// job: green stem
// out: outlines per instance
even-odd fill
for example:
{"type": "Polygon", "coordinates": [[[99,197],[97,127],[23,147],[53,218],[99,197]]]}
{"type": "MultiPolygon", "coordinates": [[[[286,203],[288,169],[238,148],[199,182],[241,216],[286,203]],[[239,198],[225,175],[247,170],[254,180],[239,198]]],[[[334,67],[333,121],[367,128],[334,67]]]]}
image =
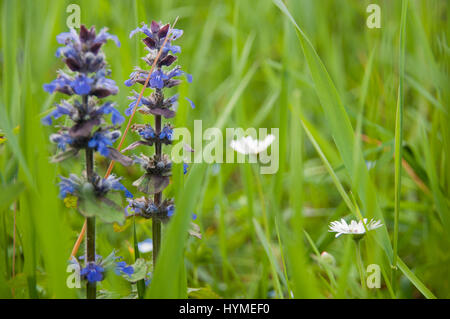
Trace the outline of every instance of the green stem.
{"type": "MultiPolygon", "coordinates": [[[[86,234],[86,258],[85,256],[86,263],[95,262],[95,249],[96,251],[95,242],[95,231],[96,233],[95,224],[95,216],[86,218],[87,223],[86,234]]],[[[94,161],[93,160],[93,153],[92,149],[86,148],[86,172],[88,181],[92,183],[94,161]]],[[[92,283],[88,282],[87,285],[86,295],[87,299],[96,299],[96,283],[94,282],[92,283]]]]}
{"type": "Polygon", "coordinates": [[[360,239],[356,240],[355,239],[356,251],[357,263],[358,269],[360,276],[361,285],[364,290],[366,289],[366,287],[364,275],[364,270],[361,253],[361,248],[360,239]]]}
{"type": "MultiPolygon", "coordinates": [[[[152,224],[152,232],[153,254],[153,269],[155,269],[157,258],[160,250],[161,244],[161,221],[153,217],[152,224]]],[[[160,115],[155,115],[155,131],[156,135],[160,134],[162,121],[160,115]]],[[[156,140],[155,145],[155,150],[156,158],[160,160],[162,153],[162,146],[160,142],[156,140]]],[[[157,207],[160,205],[162,197],[162,193],[161,192],[154,194],[154,203],[157,207]]]]}
{"type": "MultiPolygon", "coordinates": [[[[95,224],[95,217],[89,217],[85,219],[87,224],[86,233],[86,241],[85,258],[86,264],[93,262],[95,263],[95,253],[96,249],[95,240],[96,233],[95,224]]],[[[85,148],[86,166],[86,175],[88,182],[92,183],[94,175],[94,165],[93,150],[89,148],[85,148]]],[[[88,280],[86,288],[86,299],[96,299],[96,282],[91,283],[88,280]]],[[[86,110],[88,107],[88,95],[83,95],[83,105],[86,110]]]]}
{"type": "MultiPolygon", "coordinates": [[[[88,263],[91,262],[95,262],[95,217],[91,217],[87,218],[86,241],[86,259],[88,263]]],[[[96,282],[87,282],[87,286],[86,295],[87,299],[96,299],[96,282]]]]}
{"type": "Polygon", "coordinates": [[[152,233],[153,253],[153,269],[155,269],[157,258],[160,250],[161,242],[161,223],[159,220],[153,219],[152,224],[152,233]]]}

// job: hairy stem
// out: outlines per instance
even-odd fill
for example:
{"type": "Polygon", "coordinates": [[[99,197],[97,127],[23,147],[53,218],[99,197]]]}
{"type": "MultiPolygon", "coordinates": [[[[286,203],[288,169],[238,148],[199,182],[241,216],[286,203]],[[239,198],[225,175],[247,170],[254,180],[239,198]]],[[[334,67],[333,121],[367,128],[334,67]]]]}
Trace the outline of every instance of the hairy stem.
{"type": "MultiPolygon", "coordinates": [[[[159,220],[153,219],[152,224],[152,231],[153,239],[152,237],[153,249],[153,268],[155,268],[158,254],[160,249],[161,243],[161,223],[159,220]]],[[[156,194],[155,197],[156,199],[156,194]]]]}
{"type": "MultiPolygon", "coordinates": [[[[95,262],[95,249],[96,251],[95,242],[95,217],[87,217],[86,220],[87,227],[86,230],[86,255],[85,257],[86,263],[95,262]]],[[[91,184],[94,174],[94,165],[93,150],[87,147],[85,151],[86,159],[86,173],[87,179],[91,184]]],[[[86,293],[86,299],[96,299],[96,284],[94,281],[93,283],[87,282],[86,293]]],[[[86,94],[83,98],[83,105],[86,109],[88,106],[88,97],[86,94]]]]}
{"type": "MultiPolygon", "coordinates": [[[[87,220],[86,243],[86,259],[88,263],[91,262],[95,262],[95,230],[96,232],[95,225],[95,217],[88,217],[87,220]]],[[[86,295],[87,299],[96,299],[96,282],[90,283],[92,282],[87,282],[87,286],[86,295]]]]}
{"type": "MultiPolygon", "coordinates": [[[[153,267],[155,267],[158,254],[159,254],[161,243],[161,222],[153,217],[152,223],[152,227],[153,257],[153,267]]],[[[155,132],[158,137],[161,130],[161,124],[162,120],[160,115],[155,115],[155,132]]],[[[155,153],[158,160],[162,157],[162,146],[158,140],[155,144],[155,153]]],[[[157,207],[161,203],[162,193],[161,192],[154,194],[154,202],[157,207]]]]}

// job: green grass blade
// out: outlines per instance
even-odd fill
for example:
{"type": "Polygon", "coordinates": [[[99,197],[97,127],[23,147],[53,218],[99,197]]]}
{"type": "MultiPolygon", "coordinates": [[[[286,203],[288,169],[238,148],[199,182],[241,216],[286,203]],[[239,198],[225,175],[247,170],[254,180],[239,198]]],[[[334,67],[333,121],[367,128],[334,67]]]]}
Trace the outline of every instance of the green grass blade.
{"type": "Polygon", "coordinates": [[[395,143],[394,147],[395,169],[395,198],[394,221],[393,252],[393,266],[397,267],[398,249],[398,229],[400,209],[401,185],[402,159],[403,126],[404,100],[404,86],[405,58],[405,43],[406,21],[407,8],[408,0],[402,0],[402,10],[400,28],[400,42],[399,65],[399,77],[398,98],[396,111],[395,130],[395,143]]]}
{"type": "Polygon", "coordinates": [[[420,281],[417,277],[408,267],[402,260],[401,258],[397,258],[397,265],[399,268],[408,279],[426,298],[431,299],[436,299],[436,296],[420,281]]]}
{"type": "MultiPolygon", "coordinates": [[[[301,118],[301,123],[310,141],[317,152],[319,156],[322,160],[324,164],[326,169],[330,175],[339,193],[343,199],[350,211],[356,215],[356,211],[354,205],[344,188],[338,177],[334,171],[331,165],[324,154],[321,148],[317,142],[309,128],[309,124],[303,116],[300,113],[299,115],[301,118]]],[[[356,217],[361,218],[361,215],[356,217]]]]}
{"type": "Polygon", "coordinates": [[[273,253],[271,246],[262,229],[256,219],[253,219],[253,223],[255,228],[256,233],[260,241],[263,246],[270,263],[272,276],[272,280],[274,281],[274,285],[279,298],[283,298],[283,294],[280,283],[278,275],[281,271],[273,253]]]}

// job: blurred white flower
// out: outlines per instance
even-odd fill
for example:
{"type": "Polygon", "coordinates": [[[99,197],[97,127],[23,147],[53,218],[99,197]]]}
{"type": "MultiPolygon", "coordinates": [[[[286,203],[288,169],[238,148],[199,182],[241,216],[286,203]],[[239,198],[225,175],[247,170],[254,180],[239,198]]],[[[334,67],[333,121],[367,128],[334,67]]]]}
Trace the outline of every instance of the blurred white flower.
{"type": "Polygon", "coordinates": [[[376,166],[376,161],[366,161],[366,166],[368,170],[370,170],[376,166]]]}
{"type": "Polygon", "coordinates": [[[366,230],[364,226],[365,223],[368,231],[373,230],[382,226],[381,221],[376,221],[372,219],[367,223],[367,219],[364,220],[364,225],[362,221],[357,222],[354,220],[352,220],[349,225],[343,218],[341,221],[337,221],[331,222],[329,228],[329,232],[336,232],[336,238],[343,234],[361,235],[365,234],[366,230]]]}
{"type": "Polygon", "coordinates": [[[143,241],[138,243],[138,248],[141,253],[146,253],[152,251],[153,249],[152,239],[149,238],[143,241]]]}
{"type": "Polygon", "coordinates": [[[236,151],[242,154],[257,154],[265,150],[272,144],[275,139],[275,135],[270,134],[265,137],[265,139],[261,141],[254,139],[251,136],[243,137],[238,140],[231,140],[230,147],[236,151]]]}

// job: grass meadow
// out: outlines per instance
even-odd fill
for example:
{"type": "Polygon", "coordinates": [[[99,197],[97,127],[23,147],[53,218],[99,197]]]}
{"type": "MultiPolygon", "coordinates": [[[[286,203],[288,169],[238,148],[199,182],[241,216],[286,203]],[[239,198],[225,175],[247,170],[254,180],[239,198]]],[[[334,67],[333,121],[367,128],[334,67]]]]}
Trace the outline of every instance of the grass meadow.
{"type": "MultiPolygon", "coordinates": [[[[308,0],[209,1],[205,0],[123,1],[20,1],[0,0],[0,298],[84,298],[84,289],[71,289],[66,284],[68,259],[85,219],[58,198],[58,176],[84,170],[84,156],[53,164],[48,160],[57,151],[48,136],[56,130],[41,123],[61,94],[48,94],[42,89],[64,65],[55,55],[57,34],[68,31],[66,6],[75,2],[81,7],[81,24],[106,27],[122,41],[120,49],[110,42],[102,48],[120,93],[107,99],[117,102],[123,115],[131,89],[123,85],[135,65],[146,67],[140,57],[146,54],[141,40],[128,34],[142,22],[154,20],[170,23],[178,16],[177,27],[185,31],[177,42],[182,48],[178,61],[195,81],[181,84],[177,89],[181,97],[174,125],[193,130],[194,120],[202,120],[203,128],[279,128],[279,166],[276,174],[260,174],[258,163],[190,164],[188,175],[176,174],[163,194],[174,197],[178,210],[169,224],[163,226],[163,242],[157,265],[153,268],[151,252],[139,253],[148,263],[151,281],[141,298],[450,298],[450,181],[449,80],[449,2],[441,0],[312,1],[308,0]],[[328,229],[331,221],[359,219],[363,216],[380,220],[384,226],[369,232],[357,243],[348,234],[336,238],[328,229]],[[381,6],[381,28],[368,28],[366,8],[371,2],[381,6]],[[377,265],[380,285],[374,288],[367,287],[368,265],[377,265]],[[202,239],[188,236],[191,212],[195,212],[202,239]],[[196,103],[192,110],[184,95],[196,103]]],[[[106,256],[115,248],[128,264],[134,264],[137,243],[153,237],[151,221],[135,217],[120,225],[97,222],[97,253],[106,256]]],[[[113,274],[99,284],[98,298],[135,298],[137,286],[113,274]]],[[[115,165],[113,170],[132,193],[138,192],[131,184],[143,173],[139,167],[115,165]]],[[[100,175],[105,173],[110,161],[98,155],[95,168],[100,175]]],[[[135,133],[128,133],[124,146],[136,141],[135,133]]],[[[137,112],[133,122],[142,123],[148,119],[137,112]]]]}

